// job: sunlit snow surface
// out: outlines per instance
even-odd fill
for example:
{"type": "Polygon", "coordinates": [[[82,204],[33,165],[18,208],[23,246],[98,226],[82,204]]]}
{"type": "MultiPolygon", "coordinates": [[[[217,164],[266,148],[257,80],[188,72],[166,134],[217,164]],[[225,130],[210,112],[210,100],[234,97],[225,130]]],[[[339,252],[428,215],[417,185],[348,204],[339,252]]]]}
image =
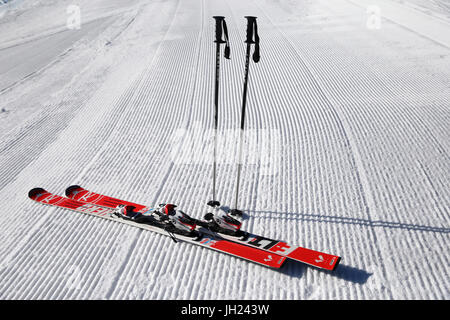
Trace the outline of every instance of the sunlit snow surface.
{"type": "Polygon", "coordinates": [[[79,0],[75,8],[72,1],[14,1],[0,5],[0,197],[3,203],[0,218],[0,299],[449,299],[450,118],[450,9],[447,1],[290,0],[240,1],[173,0],[161,1],[79,0]],[[237,144],[245,58],[245,15],[257,15],[261,46],[261,62],[251,64],[246,119],[247,132],[239,204],[248,215],[242,228],[262,235],[341,256],[341,265],[333,272],[325,272],[291,261],[279,272],[226,255],[112,222],[34,203],[26,197],[29,189],[39,186],[61,195],[69,184],[79,184],[93,191],[149,205],[165,202],[177,203],[187,214],[201,219],[212,194],[212,143],[215,52],[213,15],[225,15],[230,36],[231,60],[221,58],[217,200],[229,206],[234,202],[237,144]]]}

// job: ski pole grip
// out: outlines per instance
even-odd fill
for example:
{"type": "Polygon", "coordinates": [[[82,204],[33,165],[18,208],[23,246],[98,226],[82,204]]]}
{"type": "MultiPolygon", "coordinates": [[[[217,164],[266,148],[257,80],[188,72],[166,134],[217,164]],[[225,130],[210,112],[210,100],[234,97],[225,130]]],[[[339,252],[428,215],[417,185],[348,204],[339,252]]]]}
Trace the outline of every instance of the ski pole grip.
{"type": "Polygon", "coordinates": [[[260,41],[257,28],[257,24],[256,21],[257,17],[251,16],[244,16],[247,20],[247,34],[245,43],[247,43],[248,47],[251,43],[255,45],[255,47],[253,55],[253,60],[255,63],[259,62],[260,58],[260,41]]]}
{"type": "Polygon", "coordinates": [[[217,43],[224,43],[227,42],[222,39],[223,28],[222,28],[225,17],[221,16],[213,16],[213,17],[215,20],[215,38],[216,38],[214,42],[217,43]]]}
{"type": "Polygon", "coordinates": [[[254,28],[255,24],[256,26],[256,21],[257,17],[251,16],[246,16],[244,17],[248,20],[247,21],[246,40],[245,43],[255,43],[255,41],[253,40],[254,28]]]}

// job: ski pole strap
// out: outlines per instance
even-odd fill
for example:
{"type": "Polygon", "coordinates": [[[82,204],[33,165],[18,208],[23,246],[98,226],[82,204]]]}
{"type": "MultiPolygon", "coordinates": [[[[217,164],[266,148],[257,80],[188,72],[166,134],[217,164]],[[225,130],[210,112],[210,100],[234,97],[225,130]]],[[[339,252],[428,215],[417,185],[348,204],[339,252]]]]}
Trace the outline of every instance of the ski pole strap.
{"type": "Polygon", "coordinates": [[[164,226],[164,229],[168,234],[172,240],[176,243],[178,242],[174,234],[167,229],[167,225],[165,228],[164,226]]]}
{"type": "Polygon", "coordinates": [[[222,16],[213,16],[213,19],[214,17],[216,23],[215,28],[215,32],[216,38],[214,42],[217,43],[225,43],[224,57],[227,59],[230,59],[230,50],[228,32],[225,20],[226,19],[222,16]],[[222,33],[224,34],[225,40],[222,39],[222,33]]]}
{"type": "Polygon", "coordinates": [[[226,43],[225,45],[224,56],[226,59],[230,59],[230,50],[228,34],[227,27],[225,20],[223,20],[223,29],[226,43]]]}
{"type": "Polygon", "coordinates": [[[251,16],[246,16],[247,22],[247,32],[246,39],[245,43],[250,44],[255,44],[255,47],[253,55],[253,60],[255,63],[259,62],[260,58],[260,41],[257,28],[257,23],[256,21],[257,17],[251,16]]]}

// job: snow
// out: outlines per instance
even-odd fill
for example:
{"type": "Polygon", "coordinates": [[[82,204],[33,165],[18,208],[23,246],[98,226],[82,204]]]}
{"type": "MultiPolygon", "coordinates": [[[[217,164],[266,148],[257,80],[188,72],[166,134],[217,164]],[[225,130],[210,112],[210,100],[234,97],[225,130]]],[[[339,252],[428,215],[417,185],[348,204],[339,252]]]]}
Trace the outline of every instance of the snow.
{"type": "Polygon", "coordinates": [[[450,9],[446,1],[378,1],[352,0],[178,1],[106,1],[15,1],[0,6],[0,194],[4,206],[0,218],[0,299],[449,299],[450,117],[450,9]],[[279,272],[192,245],[172,242],[169,238],[115,223],[37,204],[26,198],[29,189],[39,186],[61,195],[67,186],[78,183],[87,189],[148,205],[172,201],[192,216],[202,218],[211,195],[214,68],[214,15],[225,15],[230,37],[231,60],[221,59],[219,133],[218,200],[225,204],[234,204],[236,137],[239,126],[245,47],[245,15],[257,16],[261,47],[261,62],[251,64],[246,119],[247,139],[243,164],[239,205],[248,215],[243,228],[262,235],[341,256],[341,265],[333,272],[325,272],[291,261],[279,272]],[[69,5],[79,5],[81,16],[80,29],[68,29],[67,20],[73,17],[69,5]]]}

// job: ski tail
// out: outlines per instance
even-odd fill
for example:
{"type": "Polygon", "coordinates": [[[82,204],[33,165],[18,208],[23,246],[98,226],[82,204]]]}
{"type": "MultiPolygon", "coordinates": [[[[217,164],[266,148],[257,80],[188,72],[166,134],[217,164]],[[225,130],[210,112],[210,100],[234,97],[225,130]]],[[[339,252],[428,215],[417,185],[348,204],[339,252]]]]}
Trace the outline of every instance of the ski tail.
{"type": "Polygon", "coordinates": [[[292,248],[294,250],[290,251],[290,246],[283,242],[280,242],[269,250],[275,253],[283,255],[291,259],[303,262],[313,266],[332,271],[336,269],[341,259],[341,257],[334,255],[321,252],[318,251],[300,247],[292,248]],[[287,250],[288,252],[284,251],[287,250]]]}
{"type": "Polygon", "coordinates": [[[245,242],[249,245],[266,250],[309,265],[323,269],[332,271],[336,269],[341,259],[339,256],[326,253],[302,247],[292,246],[282,241],[274,240],[251,234],[245,242]]]}

